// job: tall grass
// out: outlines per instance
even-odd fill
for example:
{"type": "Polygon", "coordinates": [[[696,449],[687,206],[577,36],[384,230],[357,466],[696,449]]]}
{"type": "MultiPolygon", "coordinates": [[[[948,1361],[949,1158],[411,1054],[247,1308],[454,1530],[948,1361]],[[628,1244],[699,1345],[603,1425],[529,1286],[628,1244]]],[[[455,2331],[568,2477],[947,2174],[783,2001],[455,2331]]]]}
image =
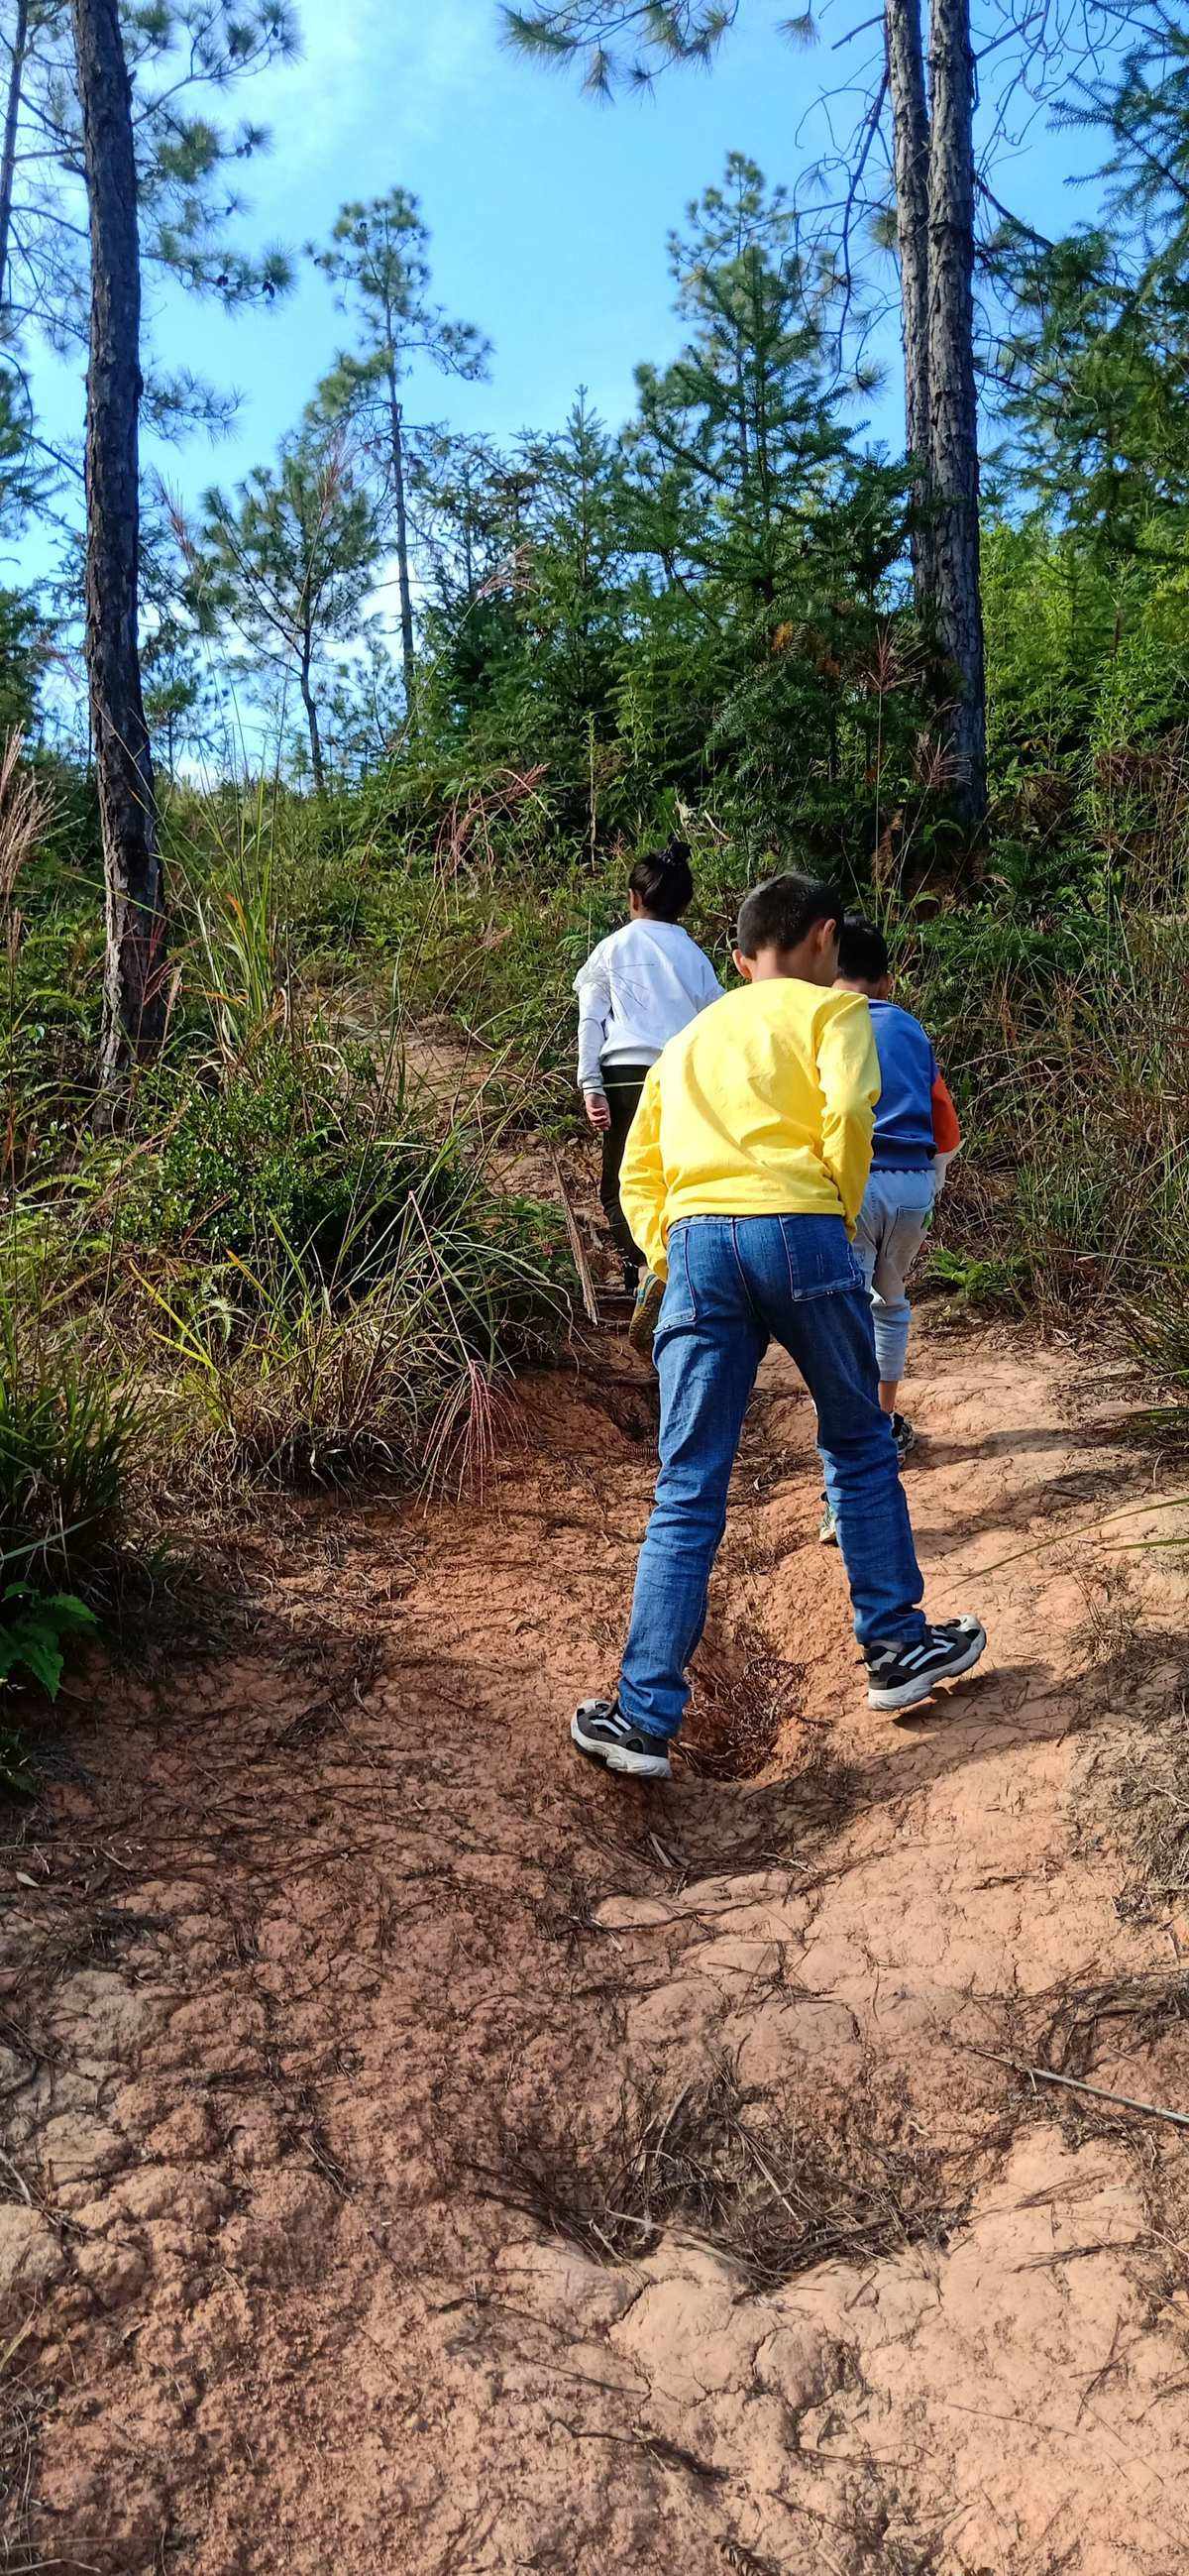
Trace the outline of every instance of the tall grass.
{"type": "Polygon", "coordinates": [[[37,1139],[38,1160],[10,1151],[0,1244],[0,1569],[69,1580],[131,1520],[134,1524],[186,1503],[216,1513],[255,1491],[377,1474],[406,1483],[457,1479],[483,1467],[501,1427],[500,1390],[521,1357],[551,1349],[568,1319],[568,1275],[560,1220],[509,1197],[498,1176],[507,1100],[443,1107],[409,1072],[403,964],[422,995],[430,926],[381,907],[382,924],[360,931],[373,851],[325,847],[317,812],[281,794],[261,790],[172,808],[175,999],[161,1064],[139,1080],[122,1133],[98,1139],[61,1057],[25,1044],[50,969],[62,1018],[81,1009],[95,950],[79,933],[94,892],[49,870],[39,894],[37,959],[23,922],[11,937],[7,1046],[10,1128],[37,1139]],[[325,974],[329,941],[357,994],[325,974]]]}
{"type": "MultiPolygon", "coordinates": [[[[1050,1311],[1100,1303],[1141,1312],[1167,1311],[1170,1284],[1183,1274],[1189,1227],[1189,921],[1139,908],[1076,917],[1049,934],[993,912],[942,917],[909,935],[903,996],[925,1019],[959,1100],[967,1142],[944,1205],[944,1237],[953,1259],[989,1264],[1023,1301],[1050,1311]]],[[[1189,1319],[1182,1326],[1182,1347],[1189,1362],[1189,1319]]]]}
{"type": "MultiPolygon", "coordinates": [[[[1165,1369],[1189,1368],[1189,1334],[1178,1292],[1189,1225],[1189,917],[1170,905],[1167,854],[1120,878],[1107,847],[1099,855],[1094,903],[1064,887],[1043,902],[1017,886],[1012,853],[989,853],[980,885],[966,896],[913,891],[911,870],[854,892],[884,918],[895,947],[899,996],[925,1019],[958,1098],[966,1142],[938,1214],[936,1273],[1049,1316],[1107,1311],[1147,1334],[1165,1369]]],[[[526,867],[517,853],[470,865],[446,884],[414,855],[388,865],[367,853],[357,955],[400,956],[402,980],[420,1012],[443,1012],[476,1043],[533,1068],[532,1114],[550,1133],[562,1132],[574,1118],[572,974],[590,946],[622,915],[624,865],[526,867]]],[[[725,837],[708,824],[694,828],[698,893],[689,924],[727,972],[733,917],[748,871],[725,837]]]]}
{"type": "MultiPolygon", "coordinates": [[[[471,834],[445,867],[435,839],[398,832],[378,795],[324,806],[263,788],[177,797],[172,806],[176,995],[165,1059],[140,1085],[124,1135],[98,1143],[88,1125],[75,1054],[28,1044],[31,1031],[91,1026],[96,890],[53,876],[9,935],[9,1189],[0,1246],[0,1552],[54,1548],[68,1568],[67,1530],[112,1528],[132,1467],[139,1501],[184,1492],[213,1509],[261,1487],[380,1473],[407,1481],[480,1471],[504,1432],[500,1390],[522,1354],[547,1348],[565,1324],[568,1272],[557,1213],[520,1205],[499,1180],[510,1137],[530,1124],[555,1137],[573,1121],[571,977],[587,949],[621,914],[623,873],[579,853],[542,871],[522,849],[471,834]],[[412,1070],[426,1022],[466,1033],[468,1081],[449,1103],[412,1070]]],[[[1160,907],[1160,889],[1037,921],[992,871],[978,900],[928,912],[919,899],[896,918],[902,997],[926,1019],[959,1098],[967,1142],[942,1208],[939,1259],[953,1277],[1065,1314],[1103,1305],[1139,1317],[1166,1370],[1189,1369],[1189,1337],[1177,1288],[1188,1231],[1189,924],[1160,907]]],[[[723,962],[744,870],[722,833],[698,830],[699,904],[690,924],[723,962]]]]}
{"type": "Polygon", "coordinates": [[[57,1344],[25,1351],[19,1346],[12,1304],[0,1305],[0,1572],[29,1582],[75,1579],[114,1524],[140,1447],[138,1412],[134,1392],[111,1382],[104,1363],[57,1344]]]}

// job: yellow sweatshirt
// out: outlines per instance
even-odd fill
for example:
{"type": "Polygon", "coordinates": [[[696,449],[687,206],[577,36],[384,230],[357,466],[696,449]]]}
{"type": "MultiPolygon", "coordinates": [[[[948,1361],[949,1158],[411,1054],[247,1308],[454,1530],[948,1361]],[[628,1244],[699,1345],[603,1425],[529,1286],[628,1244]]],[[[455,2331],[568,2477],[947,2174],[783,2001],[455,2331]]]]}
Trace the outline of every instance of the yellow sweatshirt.
{"type": "Polygon", "coordinates": [[[842,1215],[852,1236],[870,1168],[874,1114],[882,1082],[866,998],[793,979],[774,978],[732,992],[703,1012],[667,1044],[649,1073],[626,1144],[620,1178],[621,1203],[628,1226],[655,1274],[666,1277],[668,1229],[681,1219],[697,1215],[748,1216],[798,1213],[842,1215]]]}

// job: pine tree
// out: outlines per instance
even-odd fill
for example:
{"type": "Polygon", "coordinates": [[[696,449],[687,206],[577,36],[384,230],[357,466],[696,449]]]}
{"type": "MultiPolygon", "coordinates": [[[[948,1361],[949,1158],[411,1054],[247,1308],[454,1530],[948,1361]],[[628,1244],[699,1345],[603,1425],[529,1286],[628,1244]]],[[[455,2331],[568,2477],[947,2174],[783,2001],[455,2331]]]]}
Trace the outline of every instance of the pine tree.
{"type": "Polygon", "coordinates": [[[209,658],[189,621],[167,613],[159,617],[142,639],[141,660],[145,716],[151,740],[156,744],[159,767],[167,779],[175,780],[185,754],[214,757],[222,741],[221,700],[211,672],[209,658]]]}
{"type": "MultiPolygon", "coordinates": [[[[252,259],[232,249],[227,230],[241,206],[225,175],[268,140],[256,125],[226,128],[204,109],[236,80],[292,49],[295,23],[287,0],[149,0],[9,0],[8,67],[0,164],[0,337],[6,346],[5,419],[14,414],[19,389],[27,443],[59,469],[64,460],[35,430],[27,359],[29,335],[39,332],[56,352],[87,345],[86,512],[87,516],[86,653],[106,874],[107,936],[102,1072],[107,1085],[160,1041],[165,1014],[165,902],[139,663],[139,452],[146,360],[141,324],[142,264],[153,260],[228,305],[279,292],[288,264],[277,251],[252,259]],[[87,231],[77,222],[79,176],[86,188],[87,231]]],[[[154,378],[148,398],[151,415],[175,423],[183,414],[225,418],[228,404],[186,372],[170,381],[154,378]]]]}
{"type": "Polygon", "coordinates": [[[354,634],[379,558],[379,534],[371,501],[354,479],[340,435],[305,432],[283,446],[276,470],[255,468],[231,499],[215,488],[204,499],[205,560],[196,579],[196,597],[208,626],[226,617],[246,644],[296,681],[305,713],[314,786],[321,793],[326,775],[318,708],[321,669],[329,646],[354,634]]]}
{"type": "Polygon", "coordinates": [[[321,710],[321,728],[324,747],[332,770],[340,778],[362,781],[376,768],[387,768],[395,756],[403,730],[403,692],[397,666],[386,641],[373,631],[362,638],[362,647],[335,665],[321,710]]]}
{"type": "Polygon", "coordinates": [[[522,496],[530,477],[487,437],[433,428],[421,434],[413,462],[411,493],[425,565],[438,609],[448,615],[465,613],[506,573],[520,535],[515,526],[517,482],[522,496]]]}
{"type": "Polygon", "coordinates": [[[1189,524],[1189,443],[1184,390],[1189,376],[1189,31],[1170,9],[1153,0],[1136,40],[1112,69],[1087,85],[1069,121],[1106,137],[1104,220],[1042,250],[1006,233],[1005,250],[1016,253],[1017,324],[1000,355],[1008,409],[1033,487],[1104,563],[1181,564],[1189,524]]]}
{"type": "MultiPolygon", "coordinates": [[[[223,102],[237,82],[294,52],[297,22],[289,0],[119,0],[118,29],[129,77],[141,261],[174,274],[191,291],[212,295],[228,308],[281,293],[290,282],[291,262],[278,248],[251,255],[235,243],[235,224],[245,207],[238,172],[270,143],[267,129],[252,121],[223,122],[223,102]]],[[[0,179],[0,335],[11,346],[37,332],[58,352],[85,342],[88,324],[86,265],[77,219],[76,184],[83,161],[81,114],[70,16],[55,0],[5,0],[9,23],[0,33],[8,69],[0,179]]],[[[153,401],[166,419],[190,408],[219,417],[221,400],[187,374],[166,380],[145,364],[153,401]]]]}
{"type": "Polygon", "coordinates": [[[309,247],[316,265],[334,282],[339,309],[352,316],[360,345],[341,353],[319,392],[317,410],[323,418],[352,423],[373,466],[392,515],[399,589],[402,662],[408,711],[413,713],[415,694],[415,649],[409,520],[409,437],[401,389],[415,360],[422,357],[443,373],[471,379],[485,374],[489,347],[474,325],[453,320],[430,300],[429,236],[415,197],[399,186],[380,199],[344,205],[326,248],[309,247]]]}
{"type": "Polygon", "coordinates": [[[639,422],[628,435],[637,495],[658,549],[696,573],[709,571],[761,611],[775,602],[780,563],[795,524],[814,516],[849,442],[837,419],[841,399],[824,378],[820,330],[807,311],[805,280],[795,244],[795,219],[783,190],[769,188],[756,164],[737,152],[729,156],[722,186],[710,188],[687,208],[687,231],[671,236],[669,250],[677,310],[692,332],[679,358],[662,372],[645,365],[638,370],[639,422]]]}
{"type": "Polygon", "coordinates": [[[531,478],[531,498],[521,565],[523,621],[536,695],[544,701],[545,739],[560,731],[572,739],[605,732],[614,674],[614,653],[621,620],[620,583],[623,549],[615,450],[601,420],[589,408],[585,388],[580,388],[562,433],[525,443],[524,465],[531,478]]]}
{"type": "Polygon", "coordinates": [[[111,1087],[127,1062],[152,1054],[162,1039],[166,1009],[166,911],[151,750],[144,712],[138,647],[139,575],[140,252],[131,90],[116,0],[72,0],[91,248],[91,310],[87,383],[86,488],[86,662],[104,857],[106,900],[105,1001],[102,1076],[111,1087]]]}
{"type": "Polygon", "coordinates": [[[865,738],[868,675],[883,612],[882,586],[904,543],[903,477],[857,455],[839,416],[842,398],[823,360],[820,326],[809,311],[791,206],[748,159],[729,157],[723,183],[689,206],[686,227],[669,245],[677,308],[691,329],[688,344],[668,369],[638,369],[639,418],[627,433],[632,548],[651,571],[652,598],[633,605],[638,637],[624,660],[637,726],[644,667],[670,754],[689,749],[689,725],[700,725],[703,758],[726,777],[759,831],[782,834],[815,769],[839,813],[844,803],[845,738],[865,738]]]}
{"type": "MultiPolygon", "coordinates": [[[[906,436],[916,472],[915,603],[936,634],[953,691],[950,730],[957,810],[976,828],[986,812],[986,690],[978,577],[978,445],[973,348],[973,200],[973,84],[975,76],[969,0],[929,0],[929,96],[926,91],[920,0],[888,0],[869,25],[881,31],[853,134],[831,154],[821,177],[821,207],[807,224],[819,245],[812,294],[833,308],[838,353],[857,300],[853,242],[882,210],[871,194],[866,165],[887,112],[906,371],[906,436]]],[[[608,96],[620,79],[645,85],[676,62],[709,62],[739,14],[739,0],[540,0],[540,6],[501,10],[510,45],[551,62],[582,61],[587,91],[608,96]]],[[[1015,33],[1009,80],[1045,38],[1046,0],[1015,33]]],[[[785,25],[785,32],[809,40],[817,30],[810,7],[785,25]]],[[[1109,0],[1086,0],[1086,18],[1109,18],[1109,0]]]]}

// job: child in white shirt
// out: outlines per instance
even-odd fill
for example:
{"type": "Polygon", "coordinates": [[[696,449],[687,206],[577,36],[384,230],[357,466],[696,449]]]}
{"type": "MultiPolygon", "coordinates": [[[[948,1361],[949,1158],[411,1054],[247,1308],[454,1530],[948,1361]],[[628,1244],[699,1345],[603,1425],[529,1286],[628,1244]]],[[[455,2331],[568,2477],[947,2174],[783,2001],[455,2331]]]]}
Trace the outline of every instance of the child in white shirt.
{"type": "Polygon", "coordinates": [[[648,1071],[667,1043],[703,1009],[721,997],[722,989],[709,960],[679,923],[694,894],[687,845],[676,841],[636,861],[629,878],[629,921],[597,945],[573,982],[579,1005],[578,1076],[590,1125],[603,1137],[600,1199],[611,1237],[622,1262],[625,1291],[634,1295],[642,1258],[622,1215],[618,1180],[625,1144],[648,1071]]]}

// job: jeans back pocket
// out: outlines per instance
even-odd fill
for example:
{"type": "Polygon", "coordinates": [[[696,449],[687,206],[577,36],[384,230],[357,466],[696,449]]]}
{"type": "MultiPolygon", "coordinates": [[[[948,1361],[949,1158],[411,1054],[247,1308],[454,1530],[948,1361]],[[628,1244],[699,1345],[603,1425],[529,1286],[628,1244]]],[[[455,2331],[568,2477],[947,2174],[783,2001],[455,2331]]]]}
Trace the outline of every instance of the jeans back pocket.
{"type": "Polygon", "coordinates": [[[788,1292],[793,1301],[850,1290],[864,1285],[861,1269],[841,1218],[805,1214],[782,1217],[779,1222],[784,1243],[788,1274],[788,1292]]]}

